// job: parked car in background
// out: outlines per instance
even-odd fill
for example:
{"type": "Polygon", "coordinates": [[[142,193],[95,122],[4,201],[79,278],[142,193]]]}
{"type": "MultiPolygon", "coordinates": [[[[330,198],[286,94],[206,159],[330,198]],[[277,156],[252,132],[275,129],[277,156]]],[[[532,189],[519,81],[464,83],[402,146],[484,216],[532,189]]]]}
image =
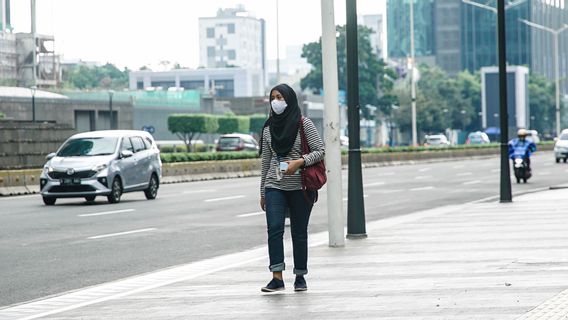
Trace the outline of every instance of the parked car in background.
{"type": "Polygon", "coordinates": [[[540,138],[537,130],[527,130],[528,134],[527,138],[533,141],[535,144],[540,142],[540,138]]]}
{"type": "Polygon", "coordinates": [[[143,191],[147,199],[156,199],[162,173],[162,166],[159,150],[152,136],[145,131],[127,130],[108,130],[81,133],[74,135],[64,142],[57,152],[49,154],[40,177],[40,191],[45,205],[54,205],[58,198],[70,198],[83,197],[88,201],[94,201],[97,196],[106,196],[109,203],[119,203],[124,192],[143,191]]]}
{"type": "Polygon", "coordinates": [[[469,133],[466,142],[466,144],[472,145],[489,144],[490,140],[487,134],[483,132],[479,131],[475,131],[477,132],[473,132],[469,133]]]}
{"type": "Polygon", "coordinates": [[[426,135],[425,137],[425,141],[424,146],[439,147],[446,147],[450,145],[450,143],[446,136],[443,134],[437,134],[435,135],[426,135]]]}
{"type": "Polygon", "coordinates": [[[259,151],[259,146],[257,142],[251,135],[245,134],[227,134],[223,135],[217,140],[216,147],[216,151],[259,151]]]}
{"type": "Polygon", "coordinates": [[[564,129],[561,133],[560,137],[557,138],[555,144],[554,148],[554,152],[556,163],[559,163],[562,158],[563,162],[567,162],[568,156],[568,129],[564,129]]]}

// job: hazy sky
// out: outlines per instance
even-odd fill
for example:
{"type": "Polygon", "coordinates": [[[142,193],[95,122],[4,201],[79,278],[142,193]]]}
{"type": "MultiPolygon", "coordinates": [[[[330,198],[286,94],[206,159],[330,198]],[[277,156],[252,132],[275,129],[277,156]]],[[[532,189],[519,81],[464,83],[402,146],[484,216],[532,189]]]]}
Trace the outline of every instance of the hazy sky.
{"type": "MultiPolygon", "coordinates": [[[[155,65],[162,60],[177,62],[184,66],[195,68],[199,63],[199,54],[198,17],[215,16],[218,8],[233,7],[237,4],[243,4],[247,10],[255,13],[256,17],[265,19],[267,31],[267,59],[276,59],[276,0],[242,0],[238,1],[220,0],[71,0],[37,0],[37,33],[51,34],[55,36],[56,51],[67,59],[79,59],[104,63],[110,62],[122,67],[126,66],[132,69],[137,69],[144,65],[155,65]]],[[[280,0],[280,54],[284,58],[286,45],[297,45],[317,40],[321,35],[320,0],[280,0]]],[[[12,10],[12,24],[16,32],[30,32],[30,0],[11,0],[12,10]]],[[[358,14],[374,14],[382,12],[385,0],[357,0],[358,14]]],[[[335,24],[345,24],[345,0],[335,0],[335,24]]]]}

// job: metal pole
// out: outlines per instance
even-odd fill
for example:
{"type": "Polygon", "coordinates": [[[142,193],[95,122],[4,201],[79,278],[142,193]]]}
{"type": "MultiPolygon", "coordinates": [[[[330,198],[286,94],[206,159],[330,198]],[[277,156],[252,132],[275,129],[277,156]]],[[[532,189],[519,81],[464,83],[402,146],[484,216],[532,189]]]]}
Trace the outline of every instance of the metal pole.
{"type": "Polygon", "coordinates": [[[553,33],[554,39],[554,54],[555,76],[555,87],[556,109],[556,134],[559,138],[561,132],[561,128],[560,105],[560,94],[559,90],[560,86],[559,71],[559,51],[558,44],[559,32],[553,33]]]}
{"type": "Polygon", "coordinates": [[[360,115],[358,73],[358,52],[357,23],[356,0],[346,0],[346,32],[347,74],[348,117],[349,145],[348,174],[348,205],[347,238],[352,239],[366,238],[364,203],[362,178],[360,140],[360,115]]]}
{"type": "Polygon", "coordinates": [[[112,108],[113,91],[109,92],[109,119],[110,123],[109,127],[111,130],[114,129],[113,126],[113,106],[112,108]]]}
{"type": "Polygon", "coordinates": [[[328,216],[329,246],[334,247],[339,247],[344,246],[345,242],[344,236],[345,218],[343,211],[342,194],[341,160],[340,137],[340,116],[338,98],[338,78],[337,59],[336,32],[334,18],[334,4],[333,0],[321,0],[322,26],[322,57],[324,100],[324,138],[326,149],[325,158],[327,173],[327,198],[328,216]]]}
{"type": "Polygon", "coordinates": [[[417,125],[416,102],[416,85],[414,76],[415,60],[414,33],[414,13],[413,6],[414,0],[410,0],[410,47],[411,69],[410,71],[411,75],[411,102],[412,124],[412,146],[418,146],[417,135],[417,125]]]}
{"type": "Polygon", "coordinates": [[[500,188],[500,202],[504,203],[512,201],[510,174],[508,151],[508,125],[507,90],[506,52],[506,37],[505,14],[505,0],[498,0],[497,5],[498,38],[499,56],[499,87],[500,109],[501,153],[501,165],[500,188]]]}
{"type": "Polygon", "coordinates": [[[279,45],[279,0],[276,0],[276,24],[277,30],[276,34],[277,50],[277,59],[276,64],[277,70],[276,81],[278,85],[280,82],[280,70],[279,45]]]}
{"type": "Polygon", "coordinates": [[[31,0],[31,30],[33,41],[32,64],[32,85],[37,85],[37,45],[36,22],[36,0],[31,0]]]}

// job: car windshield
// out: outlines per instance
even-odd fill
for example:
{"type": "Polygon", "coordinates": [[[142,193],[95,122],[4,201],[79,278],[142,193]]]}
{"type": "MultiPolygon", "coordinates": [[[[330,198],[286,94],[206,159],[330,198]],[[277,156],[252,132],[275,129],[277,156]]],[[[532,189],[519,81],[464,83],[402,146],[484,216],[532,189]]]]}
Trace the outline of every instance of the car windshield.
{"type": "Polygon", "coordinates": [[[566,134],[562,134],[560,138],[560,140],[568,140],[568,133],[564,133],[566,134]]]}
{"type": "Polygon", "coordinates": [[[238,145],[239,143],[239,138],[237,137],[225,137],[219,139],[219,146],[222,147],[233,147],[238,145]]]}
{"type": "Polygon", "coordinates": [[[62,157],[87,156],[93,156],[112,155],[115,151],[118,139],[114,137],[101,137],[99,138],[82,138],[74,139],[67,141],[57,154],[57,156],[62,157]]]}

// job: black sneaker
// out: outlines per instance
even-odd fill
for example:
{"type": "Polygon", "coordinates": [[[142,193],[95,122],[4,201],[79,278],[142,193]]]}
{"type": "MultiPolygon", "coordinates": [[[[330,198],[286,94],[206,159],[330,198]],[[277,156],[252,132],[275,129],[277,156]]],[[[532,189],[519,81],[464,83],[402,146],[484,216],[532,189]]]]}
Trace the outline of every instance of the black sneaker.
{"type": "Polygon", "coordinates": [[[295,280],[294,285],[294,291],[307,291],[307,284],[305,279],[304,276],[298,275],[295,280]]]}
{"type": "Polygon", "coordinates": [[[284,281],[276,278],[273,278],[265,287],[261,288],[261,291],[264,292],[272,292],[281,291],[285,289],[284,281]]]}

